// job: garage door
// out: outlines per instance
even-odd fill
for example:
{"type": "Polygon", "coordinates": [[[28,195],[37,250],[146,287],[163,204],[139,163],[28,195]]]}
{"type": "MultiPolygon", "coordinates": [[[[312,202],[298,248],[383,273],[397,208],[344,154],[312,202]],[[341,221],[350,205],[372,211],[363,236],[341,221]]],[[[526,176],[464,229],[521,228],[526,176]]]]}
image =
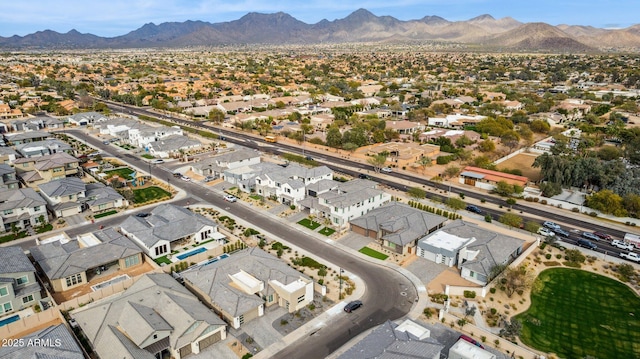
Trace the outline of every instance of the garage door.
{"type": "Polygon", "coordinates": [[[187,344],[187,345],[179,349],[179,353],[181,358],[183,358],[188,355],[192,353],[192,349],[191,344],[187,344]]]}
{"type": "Polygon", "coordinates": [[[213,335],[204,339],[199,342],[199,346],[200,350],[201,351],[210,346],[216,343],[221,340],[221,332],[219,331],[213,335]]]}

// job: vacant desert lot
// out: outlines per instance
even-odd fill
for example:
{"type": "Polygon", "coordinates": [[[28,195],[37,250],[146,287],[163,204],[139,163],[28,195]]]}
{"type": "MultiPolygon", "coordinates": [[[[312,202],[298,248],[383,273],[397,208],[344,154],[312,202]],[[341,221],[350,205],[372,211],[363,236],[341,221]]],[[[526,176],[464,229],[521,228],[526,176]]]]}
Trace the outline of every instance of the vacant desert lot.
{"type": "Polygon", "coordinates": [[[522,171],[522,175],[527,177],[530,181],[535,182],[540,179],[540,170],[537,168],[533,168],[532,165],[534,161],[538,154],[521,153],[503,162],[498,165],[498,169],[518,169],[522,171]]]}

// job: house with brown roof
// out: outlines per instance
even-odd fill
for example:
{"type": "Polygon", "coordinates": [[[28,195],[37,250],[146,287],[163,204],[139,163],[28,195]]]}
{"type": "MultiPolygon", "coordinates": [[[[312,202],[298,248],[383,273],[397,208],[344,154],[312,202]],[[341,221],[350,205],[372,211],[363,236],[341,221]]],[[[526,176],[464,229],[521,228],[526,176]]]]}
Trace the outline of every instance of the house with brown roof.
{"type": "Polygon", "coordinates": [[[369,156],[374,156],[384,153],[388,154],[386,163],[390,166],[400,168],[413,166],[419,161],[421,157],[427,157],[433,159],[437,157],[440,152],[440,146],[429,144],[420,144],[412,142],[390,142],[386,143],[380,143],[365,147],[357,151],[364,151],[365,154],[369,156]]]}
{"type": "Polygon", "coordinates": [[[467,166],[459,176],[459,183],[468,185],[488,190],[493,190],[498,182],[504,181],[509,184],[524,187],[529,180],[527,177],[489,170],[477,167],[467,166]]]}

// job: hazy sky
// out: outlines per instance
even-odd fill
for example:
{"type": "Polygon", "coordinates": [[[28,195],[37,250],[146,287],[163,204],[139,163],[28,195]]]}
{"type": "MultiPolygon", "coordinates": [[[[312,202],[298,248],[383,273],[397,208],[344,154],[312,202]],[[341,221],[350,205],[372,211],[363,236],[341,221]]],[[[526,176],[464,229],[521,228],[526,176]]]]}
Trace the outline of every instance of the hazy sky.
{"type": "Polygon", "coordinates": [[[249,12],[272,13],[283,11],[308,24],[316,23],[323,19],[332,20],[343,18],[359,8],[364,8],[379,16],[389,15],[401,20],[419,19],[427,15],[437,15],[451,21],[466,20],[482,14],[489,14],[497,18],[509,16],[521,22],[545,22],[551,24],[589,25],[604,28],[620,28],[640,23],[640,0],[634,0],[412,0],[379,0],[357,1],[333,0],[304,0],[300,1],[282,0],[261,1],[255,0],[42,0],[1,0],[0,5],[0,36],[24,35],[41,30],[53,30],[63,33],[75,28],[78,32],[110,37],[123,35],[150,22],[157,24],[173,21],[199,20],[213,23],[236,20],[249,12]]]}

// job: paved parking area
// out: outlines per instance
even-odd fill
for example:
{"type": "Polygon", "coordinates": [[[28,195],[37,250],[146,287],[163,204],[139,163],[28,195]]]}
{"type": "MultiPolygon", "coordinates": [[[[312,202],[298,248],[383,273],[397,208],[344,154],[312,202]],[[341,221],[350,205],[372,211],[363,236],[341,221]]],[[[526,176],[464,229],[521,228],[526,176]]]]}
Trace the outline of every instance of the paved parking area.
{"type": "Polygon", "coordinates": [[[350,231],[338,239],[339,243],[357,251],[366,246],[374,240],[372,239],[350,231]]]}
{"type": "Polygon", "coordinates": [[[446,266],[427,260],[423,258],[417,258],[404,268],[406,269],[418,277],[421,281],[426,286],[443,272],[447,270],[446,266]]]}

